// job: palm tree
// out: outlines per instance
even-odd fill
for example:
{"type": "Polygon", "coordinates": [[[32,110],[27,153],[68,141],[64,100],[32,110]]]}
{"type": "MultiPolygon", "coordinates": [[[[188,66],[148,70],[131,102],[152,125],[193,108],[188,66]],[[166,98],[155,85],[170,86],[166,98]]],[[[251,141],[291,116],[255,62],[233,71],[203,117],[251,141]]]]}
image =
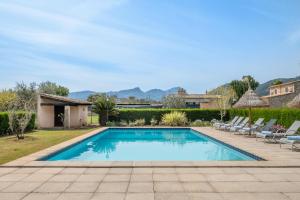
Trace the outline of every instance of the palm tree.
{"type": "Polygon", "coordinates": [[[92,110],[99,115],[99,123],[101,126],[105,126],[107,121],[108,121],[109,116],[115,115],[116,114],[115,103],[114,98],[110,97],[105,94],[101,94],[101,95],[98,94],[93,97],[90,98],[88,98],[93,100],[93,105],[92,110]]]}

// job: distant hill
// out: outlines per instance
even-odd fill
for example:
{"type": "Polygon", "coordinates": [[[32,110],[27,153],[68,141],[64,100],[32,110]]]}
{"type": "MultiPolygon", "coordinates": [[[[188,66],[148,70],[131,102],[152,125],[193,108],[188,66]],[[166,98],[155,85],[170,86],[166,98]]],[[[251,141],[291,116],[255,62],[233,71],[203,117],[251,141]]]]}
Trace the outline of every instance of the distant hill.
{"type": "MultiPolygon", "coordinates": [[[[269,88],[274,82],[278,80],[283,82],[284,83],[293,81],[300,80],[300,76],[298,76],[294,78],[281,78],[273,79],[271,80],[261,84],[257,87],[256,92],[259,96],[265,96],[269,94],[269,88]]],[[[208,92],[210,94],[216,94],[219,88],[226,86],[226,87],[229,86],[229,83],[226,83],[208,92]]]]}
{"type": "Polygon", "coordinates": [[[300,80],[300,76],[298,76],[294,78],[279,78],[271,80],[259,85],[256,90],[257,94],[261,96],[264,96],[269,94],[269,88],[274,82],[278,80],[283,82],[284,83],[292,81],[300,80]]]}
{"type": "MultiPolygon", "coordinates": [[[[140,89],[139,87],[135,87],[135,88],[117,91],[111,91],[106,93],[111,96],[116,96],[119,98],[127,98],[131,96],[133,96],[138,99],[144,99],[149,98],[147,99],[155,100],[159,101],[160,100],[165,96],[170,94],[177,93],[179,87],[174,87],[167,90],[156,89],[152,89],[145,92],[140,89]]],[[[69,95],[70,98],[85,100],[92,94],[97,93],[94,91],[81,91],[77,92],[71,92],[69,95]]]]}

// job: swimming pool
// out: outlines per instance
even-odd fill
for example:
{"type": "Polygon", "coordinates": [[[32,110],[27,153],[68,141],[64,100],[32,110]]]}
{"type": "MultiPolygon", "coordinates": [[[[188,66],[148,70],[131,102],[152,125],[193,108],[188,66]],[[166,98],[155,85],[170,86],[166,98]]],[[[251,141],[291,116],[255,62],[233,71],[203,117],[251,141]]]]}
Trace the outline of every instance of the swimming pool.
{"type": "Polygon", "coordinates": [[[238,149],[230,146],[210,137],[188,128],[110,128],[91,137],[81,141],[60,151],[43,158],[40,160],[55,161],[66,160],[89,161],[205,161],[228,160],[232,161],[255,160],[259,159],[253,155],[238,149]]]}

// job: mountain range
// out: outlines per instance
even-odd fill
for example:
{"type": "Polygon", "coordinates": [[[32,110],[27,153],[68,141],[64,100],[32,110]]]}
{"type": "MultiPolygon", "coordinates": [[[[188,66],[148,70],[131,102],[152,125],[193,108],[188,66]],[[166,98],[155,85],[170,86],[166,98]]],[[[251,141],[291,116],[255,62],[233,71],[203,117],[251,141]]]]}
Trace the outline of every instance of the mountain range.
{"type": "MultiPolygon", "coordinates": [[[[127,98],[131,96],[133,96],[138,99],[149,99],[158,101],[162,99],[165,96],[171,94],[177,93],[177,92],[180,87],[174,87],[167,90],[156,89],[152,89],[144,92],[139,87],[135,87],[135,88],[117,91],[113,91],[105,92],[109,95],[112,96],[116,96],[119,98],[127,98]]],[[[269,94],[269,88],[274,82],[278,80],[283,82],[284,83],[297,80],[300,80],[300,76],[296,76],[298,77],[290,78],[281,78],[273,79],[259,85],[256,90],[257,94],[261,96],[264,96],[269,94]]],[[[71,92],[69,95],[70,98],[85,100],[91,95],[96,93],[98,92],[93,91],[85,90],[87,91],[71,92]]],[[[222,86],[227,85],[229,84],[225,84],[222,86]]]]}
{"type": "MultiPolygon", "coordinates": [[[[179,87],[175,87],[165,90],[157,89],[153,89],[146,91],[142,91],[139,87],[135,87],[135,88],[117,91],[115,91],[103,92],[111,96],[115,96],[119,98],[127,98],[131,96],[132,96],[138,99],[148,99],[160,101],[164,96],[171,94],[177,93],[179,87]]],[[[85,90],[87,91],[71,92],[69,95],[70,98],[85,100],[91,95],[96,93],[98,92],[93,91],[85,90]]]]}

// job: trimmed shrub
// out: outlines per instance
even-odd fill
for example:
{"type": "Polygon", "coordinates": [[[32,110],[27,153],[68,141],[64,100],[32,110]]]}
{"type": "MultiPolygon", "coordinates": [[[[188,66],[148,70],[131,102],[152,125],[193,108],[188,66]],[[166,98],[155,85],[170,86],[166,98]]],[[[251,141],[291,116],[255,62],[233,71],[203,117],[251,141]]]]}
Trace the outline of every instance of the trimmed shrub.
{"type": "MultiPolygon", "coordinates": [[[[7,112],[3,112],[1,113],[0,114],[0,135],[4,135],[9,133],[10,132],[9,127],[9,117],[7,112]]],[[[35,127],[35,123],[36,115],[34,114],[33,113],[32,117],[27,126],[26,131],[30,131],[34,129],[35,127]]],[[[20,115],[24,114],[24,112],[19,112],[18,115],[20,115]]]]}
{"type": "Polygon", "coordinates": [[[206,121],[198,120],[195,121],[190,124],[190,126],[195,127],[199,127],[210,126],[211,125],[210,122],[206,121]]]}
{"type": "Polygon", "coordinates": [[[188,120],[185,113],[183,112],[174,111],[174,112],[164,114],[162,118],[162,123],[163,125],[172,126],[184,126],[188,124],[188,120]]]}
{"type": "MultiPolygon", "coordinates": [[[[198,119],[200,119],[204,121],[210,121],[213,119],[220,119],[220,114],[219,110],[213,109],[120,109],[117,118],[117,120],[121,121],[124,120],[128,122],[130,121],[134,121],[141,118],[145,119],[145,124],[150,125],[151,123],[151,119],[155,119],[159,122],[164,114],[173,112],[174,111],[182,112],[186,114],[187,119],[190,121],[194,121],[198,119]]],[[[225,120],[229,119],[226,115],[225,120]]]]}
{"type": "MultiPolygon", "coordinates": [[[[296,120],[300,120],[300,109],[295,109],[281,108],[276,109],[268,108],[255,108],[257,109],[252,109],[252,117],[253,121],[254,121],[261,117],[265,119],[266,122],[272,118],[278,119],[277,120],[277,124],[283,125],[283,126],[287,128],[296,120]]],[[[232,109],[228,111],[231,119],[232,118],[237,115],[240,116],[248,116],[248,109],[232,109]]]]}
{"type": "Polygon", "coordinates": [[[7,133],[9,129],[9,121],[8,114],[5,112],[1,112],[0,115],[0,135],[3,135],[7,133]]]}

